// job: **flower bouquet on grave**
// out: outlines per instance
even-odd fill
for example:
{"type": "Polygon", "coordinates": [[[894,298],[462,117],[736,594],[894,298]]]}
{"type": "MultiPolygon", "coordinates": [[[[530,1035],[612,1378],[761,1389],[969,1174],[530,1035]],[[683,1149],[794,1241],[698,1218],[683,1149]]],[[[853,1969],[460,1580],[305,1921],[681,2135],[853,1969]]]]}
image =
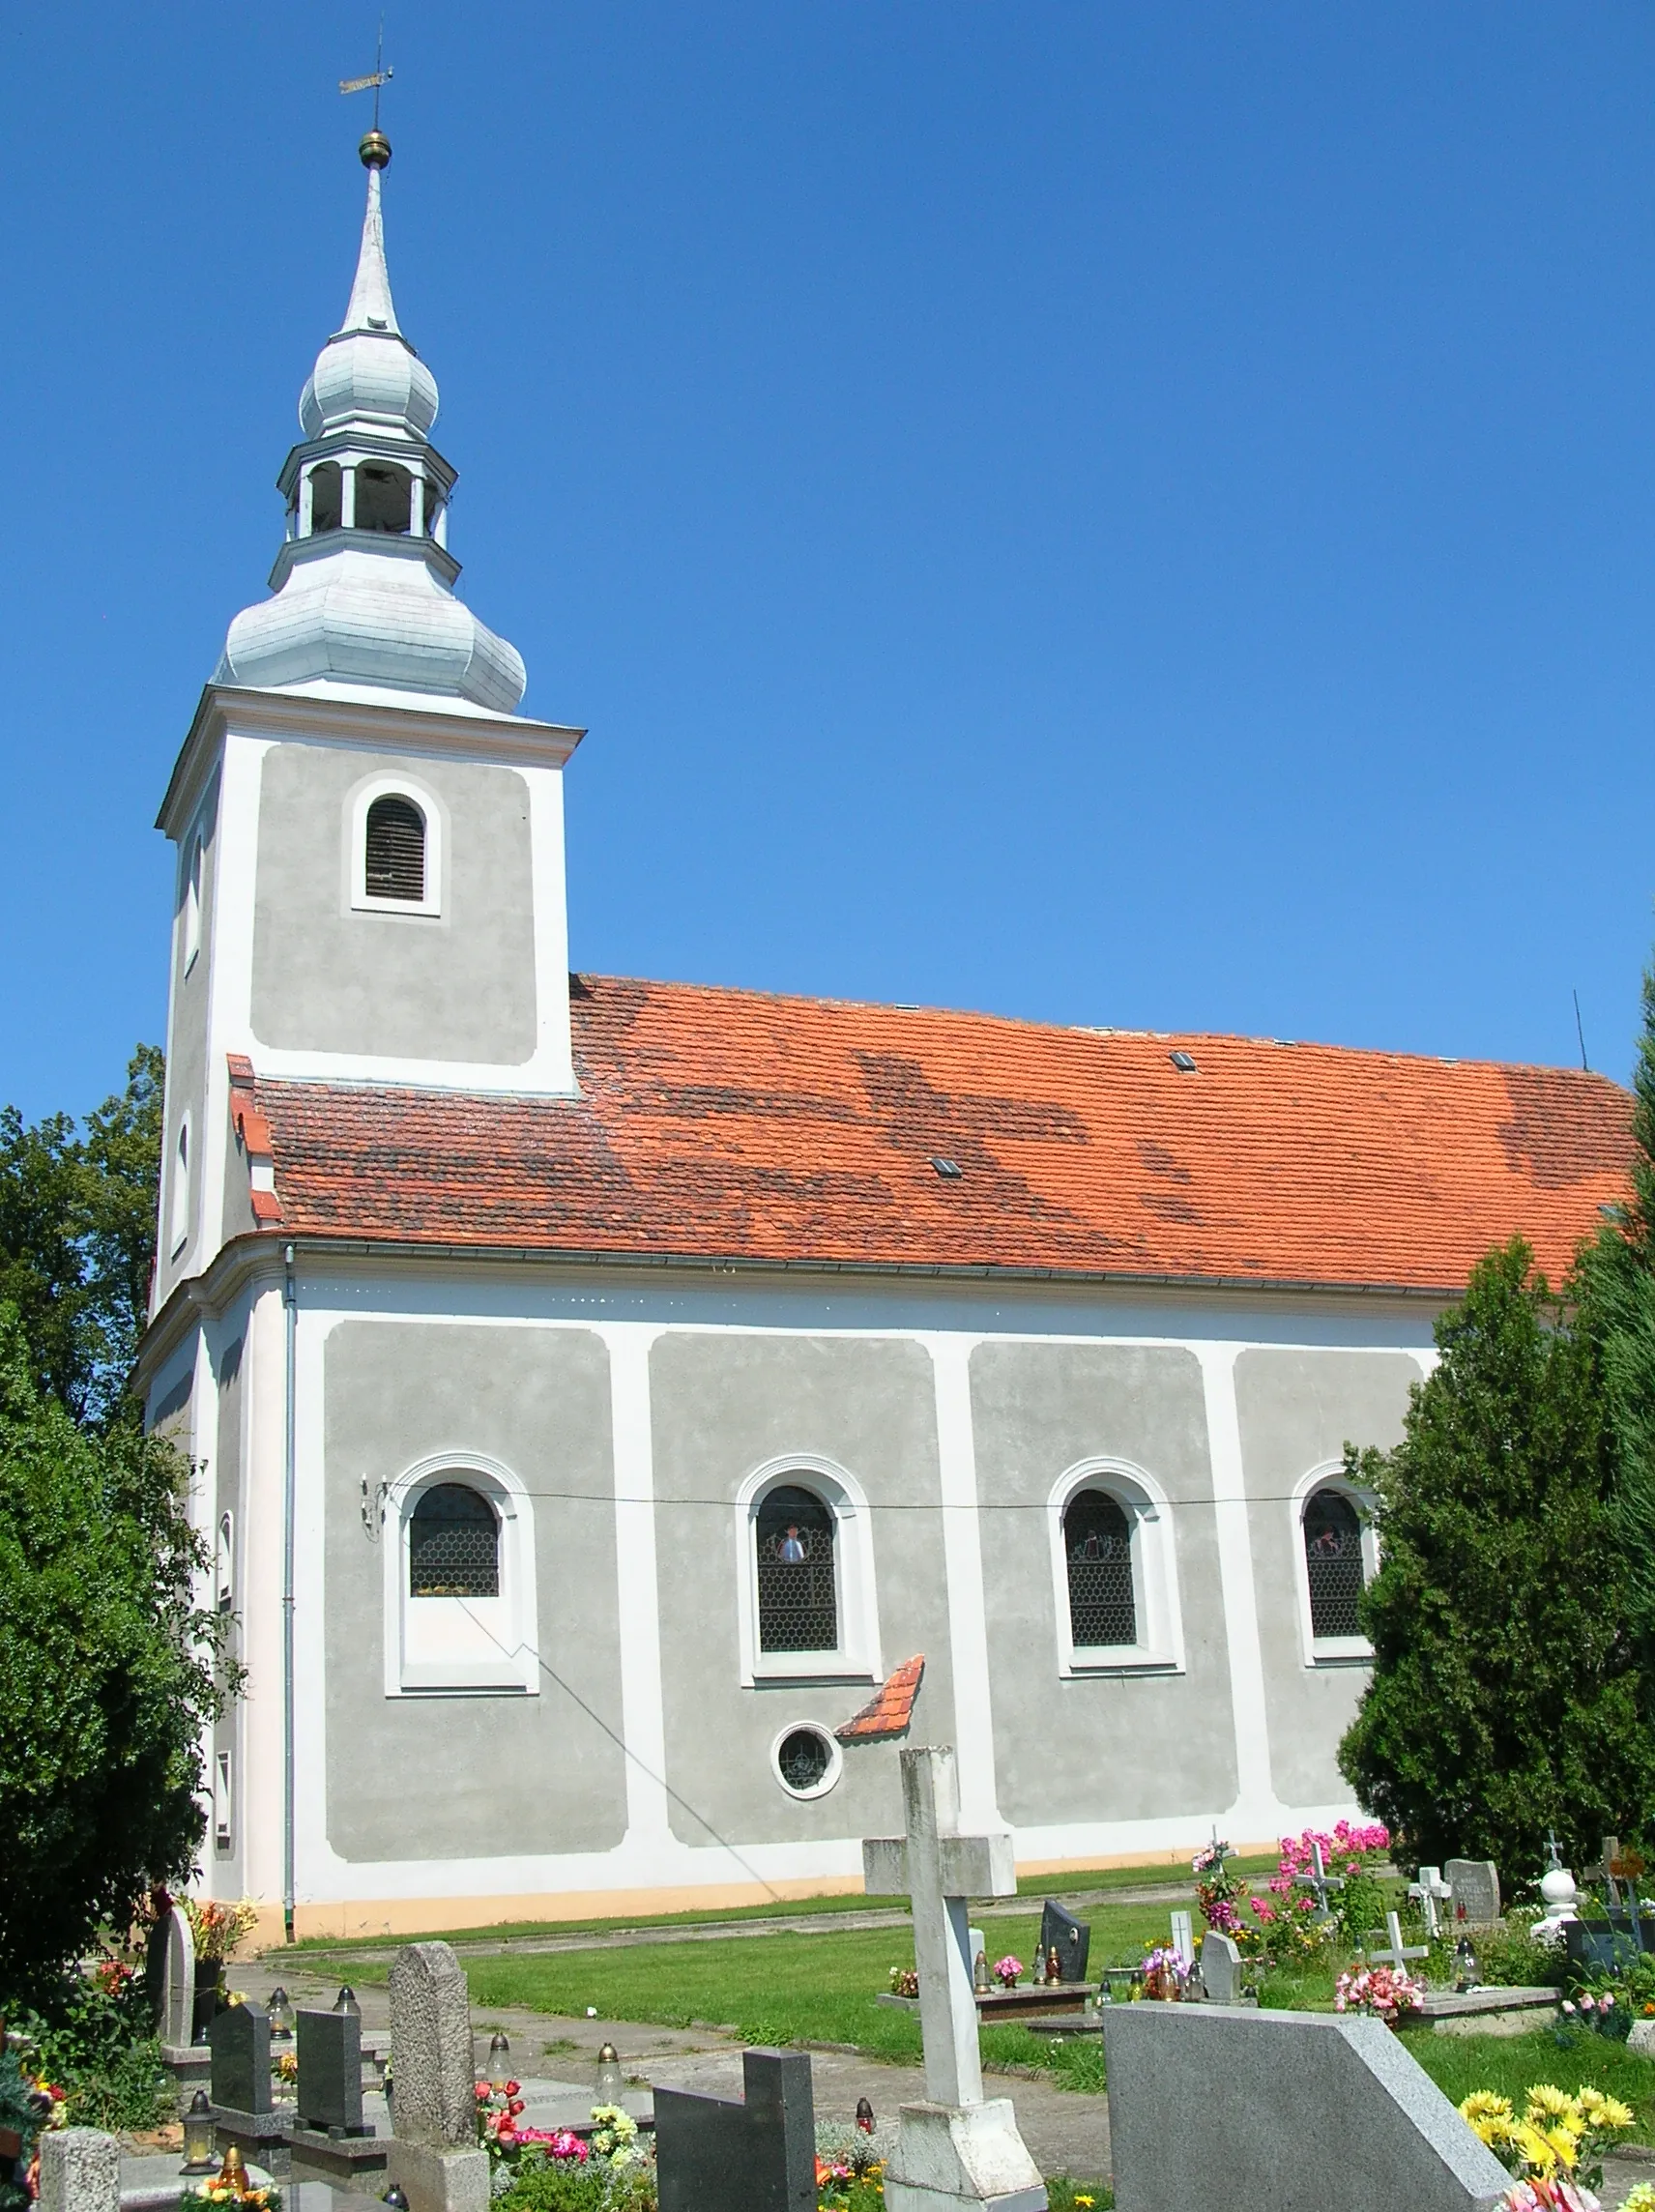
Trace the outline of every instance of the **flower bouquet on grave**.
{"type": "Polygon", "coordinates": [[[1016,1956],[1008,1953],[996,1962],[992,1969],[994,1976],[1003,1988],[1008,1990],[1015,1988],[1024,1970],[1024,1965],[1016,1956]]]}
{"type": "Polygon", "coordinates": [[[1402,1967],[1376,1965],[1342,1971],[1336,1983],[1334,2002],[1336,2012],[1353,2011],[1379,2018],[1394,2028],[1400,2017],[1421,2009],[1424,1987],[1402,1967]]]}
{"type": "MultiPolygon", "coordinates": [[[[1524,2112],[1518,2116],[1509,2100],[1492,2091],[1474,2091],[1458,2107],[1462,2116],[1525,2188],[1574,2194],[1534,2195],[1532,2202],[1544,2206],[1557,2205],[1573,2212],[1577,2204],[1596,2212],[1591,2191],[1602,2181],[1602,2156],[1633,2123],[1634,2114],[1626,2105],[1588,2085],[1571,2095],[1547,2082],[1529,2087],[1524,2112]]],[[[1508,2192],[1507,2204],[1526,2208],[1528,2200],[1508,2192]]]]}
{"type": "Polygon", "coordinates": [[[247,2212],[279,2212],[282,2193],[272,2183],[253,2186],[239,2150],[233,2146],[226,2152],[219,2171],[193,2182],[180,2191],[178,2198],[179,2212],[234,2212],[239,2206],[247,2212]]]}
{"type": "Polygon", "coordinates": [[[1168,1946],[1147,1946],[1141,1981],[1134,1989],[1134,1996],[1163,2001],[1177,2001],[1181,1999],[1190,1969],[1177,1952],[1168,1946]]]}
{"type": "Polygon", "coordinates": [[[1243,1917],[1244,1908],[1252,1905],[1257,1911],[1247,1878],[1229,1870],[1227,1862],[1234,1854],[1229,1843],[1217,1839],[1195,1855],[1191,1868],[1197,1878],[1197,1900],[1207,1928],[1234,1940],[1244,1954],[1258,1953],[1263,1946],[1263,1929],[1257,1920],[1250,1922],[1243,1917]]]}
{"type": "Polygon", "coordinates": [[[889,1971],[890,1994],[907,1998],[917,1998],[919,1992],[917,1969],[893,1966],[889,1971]]]}
{"type": "Polygon", "coordinates": [[[249,1899],[231,1906],[187,1897],[181,1901],[189,1924],[197,1962],[225,1963],[233,1957],[241,1942],[257,1922],[257,1908],[249,1899]]]}
{"type": "Polygon", "coordinates": [[[593,2126],[588,2148],[594,2161],[614,2169],[647,2164],[648,2154],[639,2141],[638,2122],[619,2105],[597,2105],[590,2110],[593,2126]]]}

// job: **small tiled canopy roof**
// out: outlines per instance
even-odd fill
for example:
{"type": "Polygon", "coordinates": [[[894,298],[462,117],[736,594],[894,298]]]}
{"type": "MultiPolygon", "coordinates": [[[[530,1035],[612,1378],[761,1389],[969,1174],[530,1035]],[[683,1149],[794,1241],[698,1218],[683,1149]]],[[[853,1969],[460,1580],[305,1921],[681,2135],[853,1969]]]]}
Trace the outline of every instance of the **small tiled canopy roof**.
{"type": "Polygon", "coordinates": [[[838,1740],[847,1744],[887,1740],[906,1733],[912,1722],[913,1710],[924,1672],[924,1655],[916,1655],[896,1668],[874,1697],[834,1732],[838,1740]]]}
{"type": "Polygon", "coordinates": [[[1267,1040],[1057,1029],[988,1016],[772,997],[712,988],[577,977],[572,1006],[578,1098],[502,1098],[399,1089],[257,1080],[256,1107],[270,1126],[281,1234],[504,1251],[829,1265],[935,1271],[998,1269],[1147,1279],[1454,1290],[1489,1246],[1521,1231],[1554,1280],[1626,1185],[1631,1100],[1614,1083],[1583,1070],[1461,1062],[1267,1040]]]}

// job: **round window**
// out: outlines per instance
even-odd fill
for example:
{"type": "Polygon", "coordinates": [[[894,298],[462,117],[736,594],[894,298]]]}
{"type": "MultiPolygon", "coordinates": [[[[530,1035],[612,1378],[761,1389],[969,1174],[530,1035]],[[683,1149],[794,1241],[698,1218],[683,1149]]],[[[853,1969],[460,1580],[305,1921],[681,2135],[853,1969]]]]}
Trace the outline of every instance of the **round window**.
{"type": "Polygon", "coordinates": [[[771,1749],[775,1770],[786,1790],[798,1797],[813,1797],[825,1793],[838,1779],[840,1761],[838,1748],[830,1736],[819,1728],[806,1725],[787,1730],[771,1749]]]}

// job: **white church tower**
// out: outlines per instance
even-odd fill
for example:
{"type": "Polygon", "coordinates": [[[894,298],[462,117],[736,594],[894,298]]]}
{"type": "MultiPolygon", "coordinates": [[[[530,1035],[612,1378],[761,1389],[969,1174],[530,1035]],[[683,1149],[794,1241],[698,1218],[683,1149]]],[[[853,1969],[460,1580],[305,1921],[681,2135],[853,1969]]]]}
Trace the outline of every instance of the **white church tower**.
{"type": "Polygon", "coordinates": [[[302,434],[277,479],[286,502],[286,533],[270,578],[273,596],[236,615],[172,775],[159,824],[179,851],[168,1025],[166,1131],[155,1307],[259,1213],[261,1164],[232,1099],[237,1061],[251,1059],[263,1076],[494,1093],[572,1094],[561,773],[582,732],[521,717],[524,660],[453,595],[460,566],[448,548],[448,509],[456,472],[429,441],[439,405],[435,379],[397,325],[384,251],[380,187],[392,148],[376,129],[361,142],[368,194],[358,265],[341,329],[325,343],[299,399],[302,434]]]}

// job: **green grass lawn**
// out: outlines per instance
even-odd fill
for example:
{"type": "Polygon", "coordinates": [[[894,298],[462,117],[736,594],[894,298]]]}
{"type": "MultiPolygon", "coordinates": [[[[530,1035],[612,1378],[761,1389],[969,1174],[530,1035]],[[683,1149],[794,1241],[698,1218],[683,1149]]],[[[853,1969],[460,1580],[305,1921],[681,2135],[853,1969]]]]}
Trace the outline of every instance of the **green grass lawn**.
{"type": "Polygon", "coordinates": [[[1492,2089],[1509,2098],[1520,2112],[1529,2086],[1546,2081],[1571,2094],[1587,2083],[1625,2102],[1638,2114],[1631,2139],[1655,2141],[1655,2064],[1609,2039],[1582,2036],[1573,2048],[1561,2050],[1547,2029],[1511,2038],[1437,2036],[1427,2030],[1404,2030],[1400,2040],[1455,2105],[1475,2088],[1492,2089]]]}
{"type": "MultiPolygon", "coordinates": [[[[559,1921],[519,1921],[436,1932],[427,1939],[454,1941],[513,1940],[643,1928],[731,1923],[754,1919],[786,1918],[879,1908],[886,1902],[857,1893],[773,1901],[742,1906],[690,1909],[673,1913],[559,1921]]],[[[1020,1877],[1018,1897],[1068,1899],[1085,1894],[1152,1886],[1183,1886],[1193,1901],[1194,1889],[1187,1859],[1176,1862],[1068,1872],[1060,1876],[1020,1877]]],[[[390,1938],[385,1934],[353,1937],[306,1937],[298,1944],[275,1946],[263,1956],[271,1958],[385,1948],[390,1938]]],[[[1230,1864],[1248,1876],[1264,1877],[1275,1871],[1274,1856],[1233,1860],[1230,1864]]]]}

